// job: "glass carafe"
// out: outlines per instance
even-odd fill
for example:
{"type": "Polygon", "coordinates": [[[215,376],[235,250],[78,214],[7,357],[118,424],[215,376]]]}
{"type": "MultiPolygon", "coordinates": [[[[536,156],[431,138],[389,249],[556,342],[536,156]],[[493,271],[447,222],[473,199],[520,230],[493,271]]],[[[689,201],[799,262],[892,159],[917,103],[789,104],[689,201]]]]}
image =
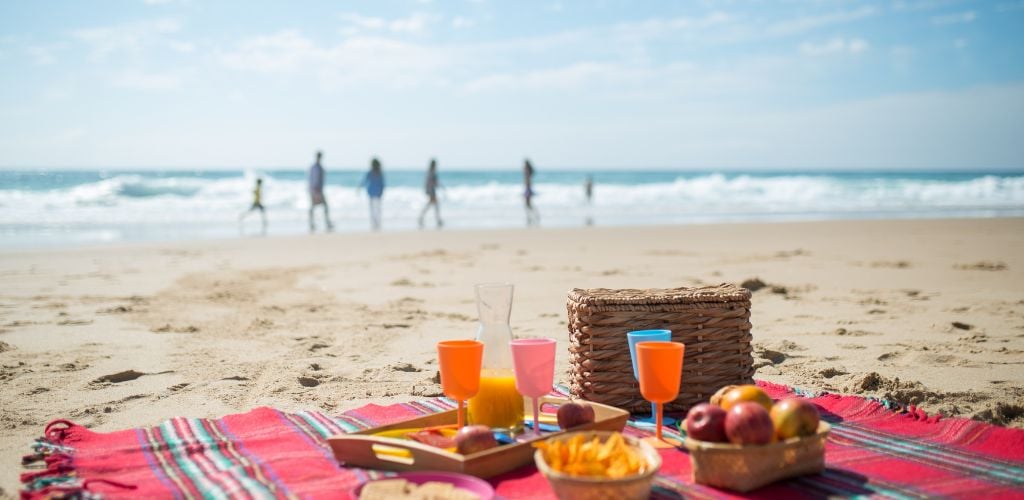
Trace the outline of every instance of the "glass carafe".
{"type": "Polygon", "coordinates": [[[502,283],[488,283],[475,285],[479,319],[479,325],[476,340],[484,344],[484,349],[480,385],[477,395],[470,399],[468,410],[470,423],[486,425],[497,431],[512,433],[522,428],[524,401],[516,389],[510,345],[512,334],[509,323],[513,294],[513,285],[502,283]]]}

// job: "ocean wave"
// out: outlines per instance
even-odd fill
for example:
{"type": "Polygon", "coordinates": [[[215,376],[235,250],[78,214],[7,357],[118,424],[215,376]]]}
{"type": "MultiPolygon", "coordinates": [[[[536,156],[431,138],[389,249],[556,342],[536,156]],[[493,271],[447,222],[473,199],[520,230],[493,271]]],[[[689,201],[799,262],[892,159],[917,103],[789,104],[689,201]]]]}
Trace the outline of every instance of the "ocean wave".
{"type": "MultiPolygon", "coordinates": [[[[743,220],[777,220],[864,217],[896,217],[1021,215],[1024,211],[1024,175],[936,176],[748,175],[709,174],[641,176],[634,182],[625,182],[626,173],[618,173],[615,182],[597,182],[592,205],[586,202],[579,176],[563,175],[560,180],[537,183],[535,203],[546,225],[577,225],[586,217],[604,224],[683,223],[743,220]]],[[[305,179],[300,173],[278,174],[249,171],[242,174],[216,176],[123,174],[55,189],[0,186],[0,225],[7,230],[37,226],[66,229],[139,227],[157,225],[190,231],[222,233],[237,224],[238,215],[251,205],[255,177],[264,178],[263,199],[273,227],[302,230],[310,206],[305,179]]],[[[441,191],[441,210],[449,227],[503,227],[523,225],[522,187],[511,174],[504,180],[453,182],[441,191]]],[[[390,177],[384,197],[385,228],[412,227],[425,202],[420,175],[408,172],[390,177]]],[[[363,229],[366,218],[366,195],[351,182],[345,185],[331,184],[324,189],[333,215],[343,228],[363,229]]],[[[329,180],[343,178],[332,174],[329,180]]]]}

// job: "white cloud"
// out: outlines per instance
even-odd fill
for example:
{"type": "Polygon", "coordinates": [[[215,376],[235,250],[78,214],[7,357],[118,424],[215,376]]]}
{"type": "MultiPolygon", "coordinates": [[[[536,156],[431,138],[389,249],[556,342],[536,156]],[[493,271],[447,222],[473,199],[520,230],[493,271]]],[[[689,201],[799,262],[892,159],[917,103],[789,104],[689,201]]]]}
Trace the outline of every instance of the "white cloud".
{"type": "Polygon", "coordinates": [[[112,79],[112,83],[117,87],[141,90],[158,91],[176,90],[180,88],[183,80],[179,74],[167,72],[163,73],[149,73],[136,70],[125,70],[115,75],[112,79]]]}
{"type": "Polygon", "coordinates": [[[305,72],[314,75],[325,88],[333,88],[355,82],[368,82],[395,87],[405,87],[442,81],[442,70],[452,64],[450,52],[435,47],[414,44],[378,36],[352,36],[335,45],[320,45],[296,30],[287,30],[269,35],[255,37],[241,41],[232,50],[219,52],[218,57],[222,64],[231,69],[280,74],[305,72]]]}
{"type": "Polygon", "coordinates": [[[953,47],[957,49],[962,49],[966,48],[969,44],[968,40],[965,38],[958,38],[954,40],[953,41],[953,47]]]}
{"type": "Polygon", "coordinates": [[[56,59],[53,53],[55,48],[51,46],[31,46],[26,49],[33,60],[33,64],[40,65],[49,65],[55,63],[56,59]]]}
{"type": "Polygon", "coordinates": [[[436,21],[437,17],[427,14],[417,13],[405,18],[399,18],[391,21],[388,25],[391,32],[398,33],[403,33],[418,34],[423,33],[428,25],[436,21]]]}
{"type": "Polygon", "coordinates": [[[185,53],[189,53],[195,51],[195,46],[192,42],[173,41],[169,41],[167,44],[169,48],[177,52],[185,53]]]}
{"type": "Polygon", "coordinates": [[[817,44],[808,42],[802,43],[799,47],[800,52],[805,55],[816,56],[835,54],[859,54],[867,50],[869,46],[868,42],[860,38],[856,38],[846,39],[841,37],[837,37],[827,41],[817,44]]]}
{"type": "Polygon", "coordinates": [[[90,58],[95,61],[104,61],[111,55],[122,53],[139,53],[146,45],[155,44],[164,46],[175,43],[179,43],[169,37],[181,30],[181,22],[175,19],[157,19],[157,20],[137,22],[103,27],[98,27],[75,30],[70,34],[75,38],[91,46],[90,58]]]}
{"type": "Polygon", "coordinates": [[[384,18],[363,16],[357,13],[343,13],[338,16],[343,20],[351,25],[348,29],[355,28],[359,28],[363,29],[374,30],[383,28],[387,25],[387,21],[384,18]]]}
{"type": "Polygon", "coordinates": [[[390,19],[366,16],[356,13],[343,13],[338,16],[347,24],[340,31],[343,35],[352,36],[369,31],[387,31],[400,34],[423,34],[429,25],[437,22],[441,17],[424,13],[415,13],[405,17],[390,19]]]}
{"type": "Polygon", "coordinates": [[[606,79],[626,73],[616,65],[602,63],[588,62],[580,62],[561,68],[540,70],[521,74],[498,74],[486,76],[472,80],[465,85],[465,89],[471,92],[476,92],[517,88],[550,90],[555,89],[568,89],[577,88],[584,84],[606,79]]]}
{"type": "Polygon", "coordinates": [[[945,25],[967,23],[973,22],[977,16],[974,11],[967,11],[965,12],[935,16],[930,19],[931,23],[935,25],[945,25]]]}
{"type": "Polygon", "coordinates": [[[452,20],[451,24],[453,28],[458,29],[469,28],[474,27],[476,23],[474,20],[460,16],[455,16],[452,20]]]}
{"type": "Polygon", "coordinates": [[[235,50],[221,54],[221,61],[230,68],[248,70],[266,73],[272,73],[291,72],[318,59],[324,59],[324,49],[317,47],[315,43],[295,30],[286,30],[269,35],[253,37],[240,42],[235,50]]]}
{"type": "Polygon", "coordinates": [[[838,11],[816,16],[805,16],[782,21],[769,25],[766,31],[769,35],[778,36],[788,36],[806,32],[826,26],[847,23],[863,19],[875,15],[878,11],[874,6],[864,6],[858,9],[846,11],[838,11]]]}

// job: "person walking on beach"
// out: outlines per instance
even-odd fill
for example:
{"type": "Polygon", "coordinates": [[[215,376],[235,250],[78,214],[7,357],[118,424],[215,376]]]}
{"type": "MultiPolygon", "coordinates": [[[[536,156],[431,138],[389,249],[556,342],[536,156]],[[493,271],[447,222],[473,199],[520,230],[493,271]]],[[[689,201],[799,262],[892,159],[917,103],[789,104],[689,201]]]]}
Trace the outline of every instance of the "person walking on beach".
{"type": "Polygon", "coordinates": [[[532,226],[539,223],[540,217],[538,212],[532,203],[532,199],[535,194],[532,187],[532,180],[534,173],[534,169],[528,158],[524,162],[523,172],[524,174],[524,199],[527,218],[527,226],[532,226]]]}
{"type": "Polygon", "coordinates": [[[242,228],[242,224],[245,218],[255,210],[259,210],[262,224],[262,234],[266,236],[267,226],[267,222],[265,209],[261,202],[262,186],[262,178],[257,178],[253,192],[253,202],[251,207],[239,215],[240,231],[242,228]]]}
{"type": "Polygon", "coordinates": [[[441,228],[443,225],[439,211],[439,205],[437,197],[437,189],[440,185],[438,180],[436,168],[436,159],[431,159],[426,176],[424,189],[428,199],[427,203],[421,211],[418,220],[418,225],[421,230],[424,226],[424,218],[429,208],[433,207],[435,212],[435,216],[437,228],[441,228]]]}
{"type": "Polygon", "coordinates": [[[371,160],[371,167],[359,187],[365,187],[369,200],[369,205],[371,224],[372,230],[379,231],[381,228],[381,200],[384,189],[384,180],[380,162],[376,157],[371,160]]]}
{"type": "Polygon", "coordinates": [[[586,209],[585,226],[592,226],[593,224],[592,206],[593,202],[593,175],[587,175],[584,182],[584,189],[586,209]]]}
{"type": "Polygon", "coordinates": [[[322,155],[322,151],[317,151],[315,163],[310,167],[309,174],[309,190],[311,201],[309,212],[309,225],[311,233],[315,231],[314,212],[315,207],[319,205],[323,205],[323,209],[326,229],[329,232],[333,230],[333,225],[329,218],[329,212],[328,205],[323,190],[325,175],[324,170],[321,164],[322,155]]]}

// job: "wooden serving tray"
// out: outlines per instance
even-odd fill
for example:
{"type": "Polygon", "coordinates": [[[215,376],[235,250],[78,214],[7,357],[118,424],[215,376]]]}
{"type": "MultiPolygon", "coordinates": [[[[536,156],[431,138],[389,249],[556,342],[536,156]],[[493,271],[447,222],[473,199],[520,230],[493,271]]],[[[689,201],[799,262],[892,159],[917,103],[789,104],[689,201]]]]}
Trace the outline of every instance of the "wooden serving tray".
{"type": "MultiPolygon", "coordinates": [[[[410,440],[373,436],[373,434],[393,429],[416,428],[456,424],[457,410],[451,410],[352,433],[332,436],[327,440],[337,460],[345,466],[396,471],[413,471],[424,470],[462,473],[482,478],[487,478],[513,470],[533,462],[534,448],[530,442],[505,444],[491,449],[467,455],[458,454],[410,440]]],[[[571,431],[592,430],[622,431],[630,415],[627,411],[589,401],[595,412],[595,422],[570,429],[571,431]]],[[[570,401],[564,398],[541,397],[541,404],[561,404],[570,401]]],[[[565,430],[545,434],[545,438],[564,434],[565,430]]]]}

